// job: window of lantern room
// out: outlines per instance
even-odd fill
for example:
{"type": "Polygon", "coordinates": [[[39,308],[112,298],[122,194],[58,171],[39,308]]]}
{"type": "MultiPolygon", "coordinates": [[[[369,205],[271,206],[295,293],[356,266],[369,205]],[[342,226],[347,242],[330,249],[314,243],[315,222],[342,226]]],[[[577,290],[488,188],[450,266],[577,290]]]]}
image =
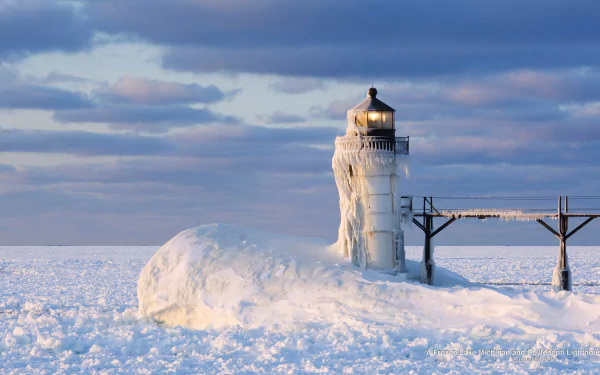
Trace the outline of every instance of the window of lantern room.
{"type": "Polygon", "coordinates": [[[394,129],[394,113],[390,111],[383,111],[382,114],[382,128],[385,129],[394,129]]]}
{"type": "Polygon", "coordinates": [[[380,111],[369,111],[368,114],[368,127],[374,129],[381,129],[382,127],[382,112],[380,111]]]}
{"type": "Polygon", "coordinates": [[[368,125],[367,112],[360,112],[354,115],[356,116],[354,117],[355,121],[355,125],[358,127],[368,127],[368,125]]]}

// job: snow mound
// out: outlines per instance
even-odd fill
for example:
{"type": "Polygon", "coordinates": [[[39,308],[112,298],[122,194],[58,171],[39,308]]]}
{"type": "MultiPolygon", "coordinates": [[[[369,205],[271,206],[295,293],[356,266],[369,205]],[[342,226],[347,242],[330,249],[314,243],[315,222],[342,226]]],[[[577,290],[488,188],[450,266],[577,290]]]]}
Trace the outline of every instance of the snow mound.
{"type": "MultiPolygon", "coordinates": [[[[360,320],[367,316],[380,315],[380,320],[397,315],[398,311],[395,301],[407,298],[408,290],[404,281],[417,278],[420,270],[418,262],[407,261],[408,274],[392,275],[357,268],[335,251],[336,247],[318,239],[282,236],[229,225],[211,224],[183,231],[161,247],[144,268],[138,281],[138,300],[141,314],[170,325],[179,325],[198,329],[239,325],[248,328],[272,325],[292,325],[297,323],[346,321],[353,316],[360,320]]],[[[437,269],[437,283],[447,285],[469,285],[467,280],[448,271],[437,269]]]]}

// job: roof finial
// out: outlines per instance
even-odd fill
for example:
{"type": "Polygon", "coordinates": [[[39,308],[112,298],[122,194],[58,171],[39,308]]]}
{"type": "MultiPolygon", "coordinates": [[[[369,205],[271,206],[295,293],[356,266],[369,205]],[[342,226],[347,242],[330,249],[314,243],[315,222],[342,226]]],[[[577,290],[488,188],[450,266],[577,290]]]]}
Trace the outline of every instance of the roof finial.
{"type": "Polygon", "coordinates": [[[377,89],[373,87],[371,87],[368,91],[367,96],[368,94],[368,97],[372,98],[376,98],[377,93],[377,89]]]}

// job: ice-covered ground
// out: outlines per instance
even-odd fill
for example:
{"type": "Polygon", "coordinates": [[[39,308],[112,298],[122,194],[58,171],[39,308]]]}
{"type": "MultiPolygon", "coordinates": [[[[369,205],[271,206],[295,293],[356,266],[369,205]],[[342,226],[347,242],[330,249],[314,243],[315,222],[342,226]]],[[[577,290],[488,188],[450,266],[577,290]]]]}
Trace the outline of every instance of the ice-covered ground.
{"type": "MultiPolygon", "coordinates": [[[[531,283],[550,282],[557,251],[556,247],[438,247],[435,254],[437,265],[459,273],[472,281],[518,284],[509,286],[480,286],[440,288],[368,277],[358,270],[355,275],[370,303],[375,301],[371,311],[347,312],[345,320],[300,318],[301,324],[287,325],[263,323],[250,328],[234,327],[200,330],[163,326],[139,316],[136,290],[139,274],[159,247],[0,247],[0,373],[20,374],[37,373],[222,373],[226,374],[277,373],[475,373],[600,373],[600,355],[576,350],[600,350],[600,295],[584,293],[600,293],[599,279],[600,260],[598,247],[571,247],[569,250],[575,293],[550,294],[548,285],[527,285],[531,283]],[[538,351],[527,356],[528,349],[538,351]],[[379,301],[372,299],[379,292],[379,301]]],[[[408,259],[420,260],[419,247],[408,247],[408,259]]]]}

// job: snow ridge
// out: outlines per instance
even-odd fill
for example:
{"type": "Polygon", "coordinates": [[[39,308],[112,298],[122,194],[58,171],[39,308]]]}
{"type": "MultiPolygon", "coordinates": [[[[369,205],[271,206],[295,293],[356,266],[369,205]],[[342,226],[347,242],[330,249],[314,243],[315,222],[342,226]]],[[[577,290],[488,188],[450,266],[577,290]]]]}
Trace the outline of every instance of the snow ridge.
{"type": "MultiPolygon", "coordinates": [[[[407,266],[412,273],[395,276],[357,268],[323,240],[281,236],[244,228],[220,224],[213,224],[190,229],[182,232],[160,248],[144,268],[138,282],[138,299],[141,314],[157,321],[199,329],[210,327],[240,326],[248,328],[277,324],[284,325],[304,324],[308,321],[345,322],[349,314],[353,316],[383,309],[391,316],[396,314],[392,301],[403,297],[406,291],[398,284],[411,278],[418,279],[418,264],[411,262],[407,266]]],[[[462,277],[442,271],[442,283],[469,285],[462,277]]]]}

